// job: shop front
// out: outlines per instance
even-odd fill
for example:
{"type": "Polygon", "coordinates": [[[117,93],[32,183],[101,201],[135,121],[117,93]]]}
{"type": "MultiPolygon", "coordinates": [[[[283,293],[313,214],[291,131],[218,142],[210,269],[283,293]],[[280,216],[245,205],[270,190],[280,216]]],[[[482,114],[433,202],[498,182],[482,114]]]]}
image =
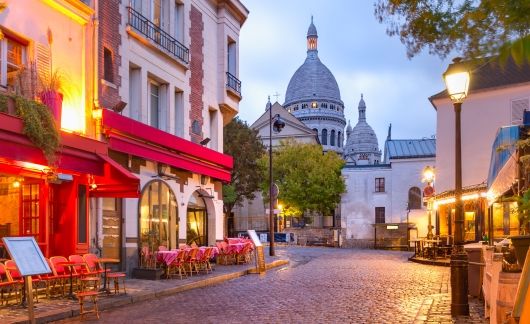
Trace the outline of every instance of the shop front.
{"type": "Polygon", "coordinates": [[[61,147],[56,156],[56,161],[50,165],[41,151],[24,135],[22,121],[16,117],[0,113],[0,140],[2,144],[0,151],[0,223],[0,236],[34,236],[45,256],[80,254],[90,252],[91,218],[90,197],[138,197],[139,180],[107,157],[107,144],[72,133],[62,132],[60,136],[61,147]]]}
{"type": "MultiPolygon", "coordinates": [[[[463,188],[462,196],[464,212],[464,224],[463,229],[465,242],[476,242],[482,240],[487,231],[488,226],[486,188],[486,184],[482,184],[463,188]]],[[[455,199],[453,191],[448,191],[435,196],[434,205],[436,212],[436,234],[442,238],[446,238],[449,242],[453,241],[455,230],[455,199]]]]}

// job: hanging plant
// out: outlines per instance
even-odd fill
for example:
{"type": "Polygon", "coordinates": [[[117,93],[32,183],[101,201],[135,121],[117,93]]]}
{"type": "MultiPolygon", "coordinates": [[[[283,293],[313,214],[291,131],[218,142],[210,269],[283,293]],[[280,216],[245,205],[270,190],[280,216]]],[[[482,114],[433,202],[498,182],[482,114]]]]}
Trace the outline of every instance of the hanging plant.
{"type": "Polygon", "coordinates": [[[57,128],[53,117],[47,106],[35,101],[26,99],[20,96],[14,95],[8,95],[0,94],[0,109],[2,110],[6,109],[9,97],[15,100],[16,111],[16,115],[22,118],[24,124],[23,128],[23,132],[30,140],[34,144],[42,150],[46,159],[51,166],[55,165],[56,159],[57,159],[56,152],[59,148],[59,132],[57,128]]]}

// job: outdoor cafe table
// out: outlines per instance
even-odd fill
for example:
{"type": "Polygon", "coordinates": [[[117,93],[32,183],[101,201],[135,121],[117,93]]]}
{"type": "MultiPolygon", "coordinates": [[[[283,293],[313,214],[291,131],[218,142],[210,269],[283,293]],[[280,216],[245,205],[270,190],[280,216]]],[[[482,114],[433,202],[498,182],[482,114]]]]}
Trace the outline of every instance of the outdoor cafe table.
{"type": "Polygon", "coordinates": [[[100,258],[96,260],[100,265],[103,264],[104,271],[103,275],[104,277],[104,281],[103,286],[101,290],[109,294],[110,294],[110,291],[107,287],[107,264],[112,263],[117,264],[115,263],[120,263],[120,261],[119,259],[109,258],[100,258]]]}
{"type": "MultiPolygon", "coordinates": [[[[160,251],[156,252],[157,258],[158,261],[163,263],[167,266],[168,266],[175,260],[178,255],[179,251],[183,250],[187,252],[188,252],[193,249],[191,248],[187,248],[183,249],[174,249],[170,251],[160,251]]],[[[205,251],[208,247],[204,246],[203,247],[199,247],[199,252],[198,257],[200,258],[205,251]]],[[[219,251],[217,247],[210,247],[212,248],[212,252],[211,256],[212,258],[217,255],[219,251]]]]}
{"type": "Polygon", "coordinates": [[[438,239],[426,239],[422,241],[424,242],[424,247],[427,251],[431,251],[430,255],[432,255],[432,259],[436,259],[437,255],[437,250],[438,246],[442,241],[438,239]]]}
{"type": "Polygon", "coordinates": [[[66,261],[64,262],[60,262],[56,264],[60,266],[66,267],[69,269],[70,275],[70,279],[69,277],[70,283],[70,288],[68,297],[72,299],[77,300],[76,296],[73,293],[73,283],[72,285],[73,279],[73,273],[76,266],[82,266],[85,264],[83,263],[66,261]]]}

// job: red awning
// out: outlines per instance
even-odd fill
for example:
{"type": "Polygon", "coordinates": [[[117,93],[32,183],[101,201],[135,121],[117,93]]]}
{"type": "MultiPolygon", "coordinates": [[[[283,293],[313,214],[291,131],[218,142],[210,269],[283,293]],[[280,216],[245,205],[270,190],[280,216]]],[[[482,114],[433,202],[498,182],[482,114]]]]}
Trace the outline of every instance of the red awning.
{"type": "Polygon", "coordinates": [[[233,159],[232,157],[200,145],[129,118],[113,112],[107,109],[103,109],[103,120],[104,132],[109,140],[108,144],[110,149],[166,164],[181,169],[204,175],[227,182],[231,181],[231,171],[233,167],[233,159]]]}
{"type": "Polygon", "coordinates": [[[90,196],[95,197],[131,198],[140,198],[140,179],[135,176],[125,168],[106,155],[98,154],[97,155],[103,162],[103,176],[93,176],[95,188],[90,190],[90,196]]]}

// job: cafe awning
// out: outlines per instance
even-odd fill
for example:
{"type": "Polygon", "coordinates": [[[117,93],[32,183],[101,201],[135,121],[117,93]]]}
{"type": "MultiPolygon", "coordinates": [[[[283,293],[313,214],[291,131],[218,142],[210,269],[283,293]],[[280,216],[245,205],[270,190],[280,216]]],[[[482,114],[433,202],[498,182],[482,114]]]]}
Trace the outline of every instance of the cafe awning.
{"type": "Polygon", "coordinates": [[[100,176],[96,175],[89,179],[90,190],[89,195],[92,197],[102,197],[125,198],[138,198],[140,195],[140,179],[134,175],[121,165],[105,155],[97,154],[97,156],[103,161],[103,175],[100,176]]]}

